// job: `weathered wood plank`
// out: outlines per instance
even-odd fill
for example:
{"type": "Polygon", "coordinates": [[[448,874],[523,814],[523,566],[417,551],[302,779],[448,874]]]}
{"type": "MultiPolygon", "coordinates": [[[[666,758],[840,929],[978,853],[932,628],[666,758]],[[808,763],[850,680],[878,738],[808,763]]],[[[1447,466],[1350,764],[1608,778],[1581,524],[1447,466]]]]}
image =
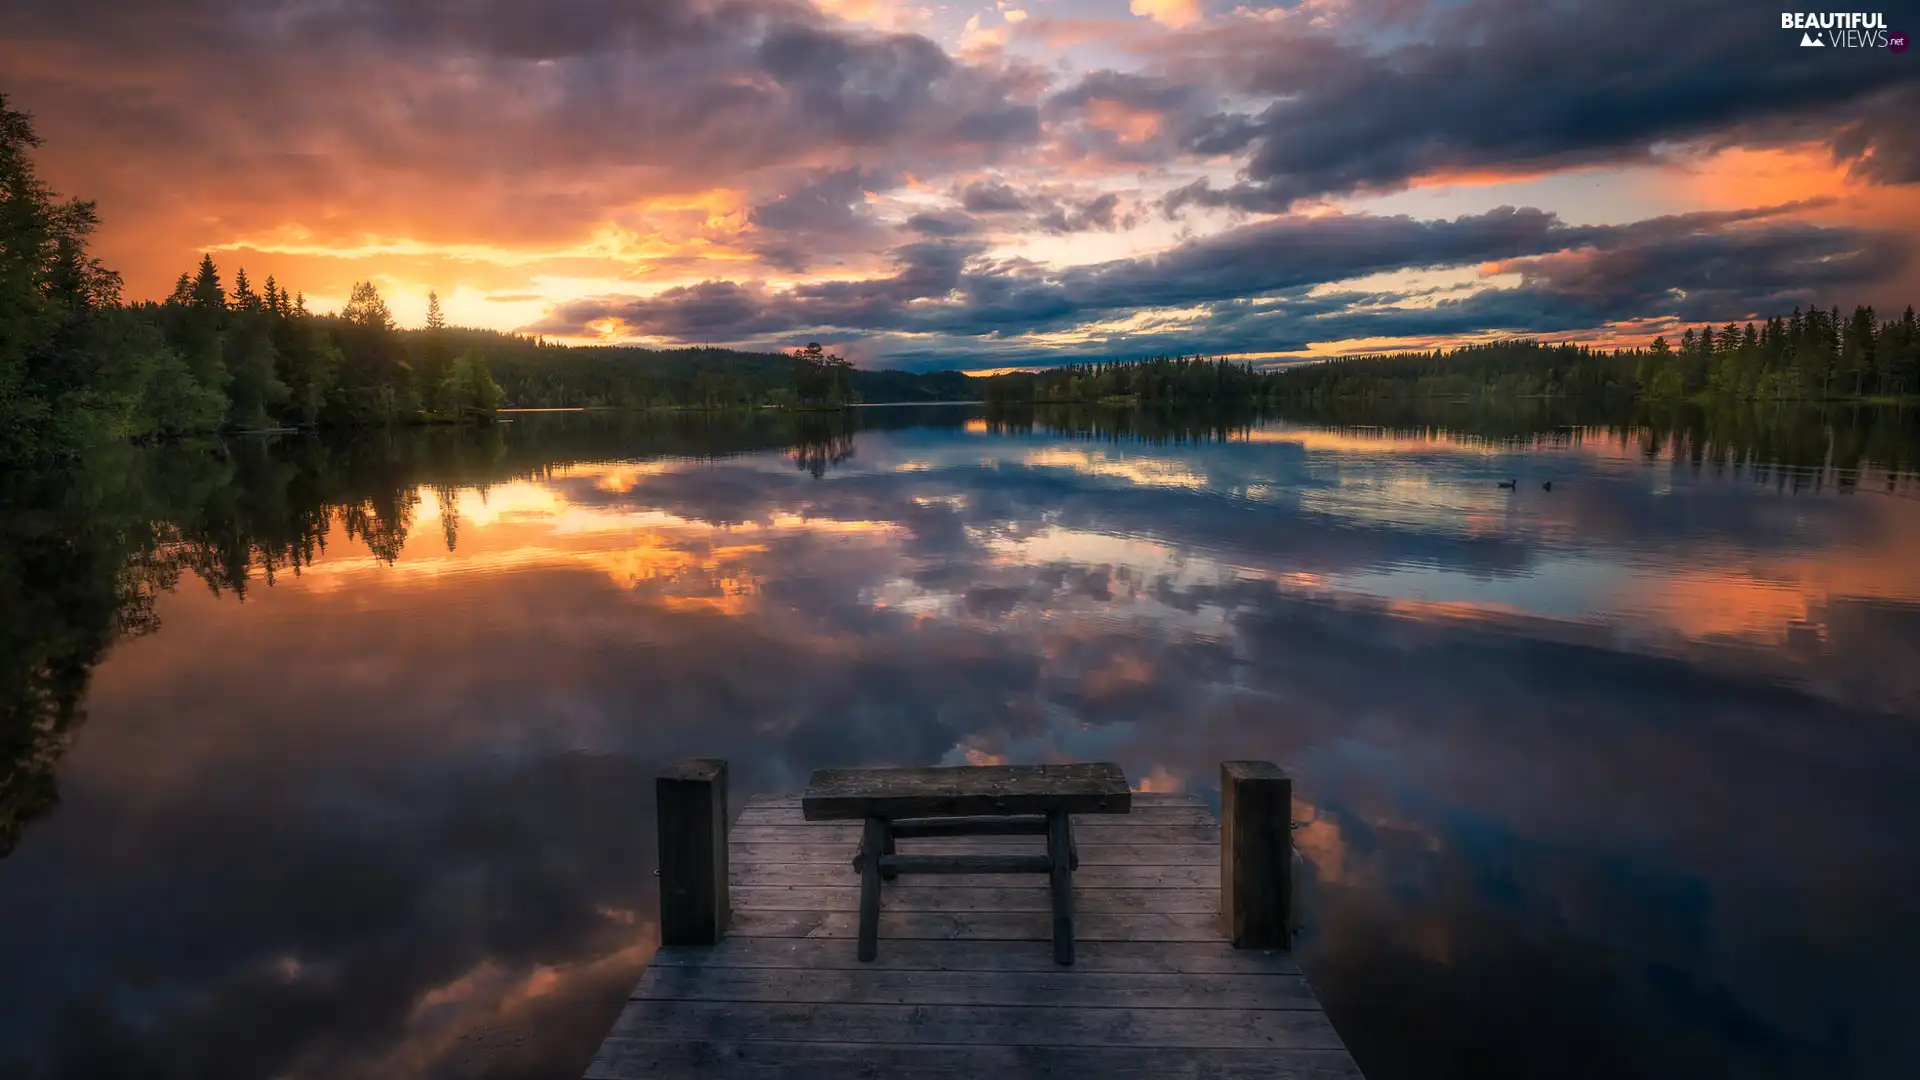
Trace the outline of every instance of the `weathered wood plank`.
{"type": "Polygon", "coordinates": [[[877,970],[866,964],[856,970],[755,969],[724,967],[650,967],[631,996],[638,999],[661,1000],[859,1004],[903,1004],[1049,1007],[1198,1009],[1203,1008],[1318,1009],[1314,993],[1303,977],[1287,975],[1169,974],[1090,973],[1057,969],[1051,972],[982,972],[877,970]]]}
{"type": "Polygon", "coordinates": [[[1131,793],[1121,769],[1114,763],[1075,763],[1058,765],[1014,765],[864,769],[826,769],[815,771],[800,804],[807,820],[857,820],[876,815],[890,818],[1011,814],[1042,814],[1057,810],[1087,814],[1125,814],[1131,807],[1131,793]]]}
{"type": "Polygon", "coordinates": [[[1340,1049],[1342,1045],[1330,1022],[1321,1012],[1298,1010],[1202,1009],[1172,1010],[1087,1008],[1064,1006],[1042,1009],[994,1006],[877,1005],[658,1001],[630,1001],[612,1030],[616,1037],[651,1039],[687,1038],[718,1041],[775,1038],[785,1041],[917,1043],[932,1045],[1121,1046],[1147,1047],[1340,1049]]]}
{"type": "MultiPolygon", "coordinates": [[[[880,913],[880,937],[890,942],[904,939],[1032,941],[1051,941],[1051,913],[1013,912],[944,913],[885,910],[880,913]]],[[[1218,914],[1138,913],[1089,913],[1077,921],[1076,934],[1080,941],[1200,942],[1219,940],[1218,914]]],[[[859,919],[854,912],[809,912],[742,910],[736,912],[729,936],[766,937],[855,938],[859,919]]]]}
{"type": "MultiPolygon", "coordinates": [[[[1024,948],[1012,949],[997,941],[941,940],[896,940],[871,964],[860,964],[843,940],[827,939],[748,937],[730,936],[714,947],[663,947],[652,956],[651,966],[691,966],[800,969],[822,971],[839,969],[1058,972],[1046,950],[1024,948]]],[[[1301,974],[1291,954],[1278,950],[1234,950],[1216,936],[1212,941],[1193,943],[1118,941],[1081,941],[1074,973],[1144,973],[1301,974]]]]}
{"type": "MultiPolygon", "coordinates": [[[[1142,805],[1137,801],[1144,797],[1136,792],[1134,807],[1126,815],[1086,815],[1076,821],[1076,827],[1096,825],[1113,828],[1164,825],[1218,825],[1217,819],[1205,805],[1142,805]]],[[[828,823],[808,822],[796,803],[792,806],[771,807],[751,805],[740,811],[734,822],[735,826],[756,825],[825,827],[828,823]]]]}
{"type": "MultiPolygon", "coordinates": [[[[1216,907],[1220,880],[1217,862],[1198,866],[1139,866],[1124,864],[1084,865],[1075,872],[1075,890],[1082,896],[1104,889],[1204,889],[1216,907]]],[[[736,860],[732,873],[733,894],[737,898],[743,888],[766,887],[821,887],[858,886],[858,875],[848,863],[795,863],[743,862],[736,860]]],[[[980,888],[1034,886],[1033,877],[1023,874],[968,874],[919,879],[900,884],[899,888],[930,889],[980,888]]]]}
{"type": "MultiPolygon", "coordinates": [[[[883,904],[887,910],[959,913],[979,911],[1049,911],[1050,891],[1045,879],[1031,874],[997,876],[1007,882],[1023,881],[1030,884],[941,888],[930,883],[947,878],[910,878],[883,889],[883,904]]],[[[1082,912],[1185,914],[1216,914],[1219,902],[1218,888],[1087,888],[1082,874],[1074,875],[1076,906],[1082,912]]],[[[860,891],[857,884],[833,887],[737,886],[731,891],[734,910],[842,912],[856,909],[860,891]]]]}
{"type": "MultiPolygon", "coordinates": [[[[1212,824],[1196,825],[1116,826],[1105,824],[1111,820],[1094,817],[1074,820],[1074,832],[1080,845],[1099,843],[1186,843],[1210,845],[1218,842],[1219,826],[1212,824]]],[[[848,825],[825,823],[790,825],[736,824],[729,833],[736,842],[759,843],[802,843],[825,842],[845,843],[850,851],[860,840],[861,828],[857,823],[848,825]]],[[[936,840],[977,840],[1007,845],[1007,851],[1035,848],[1033,837],[1044,837],[1043,828],[1030,834],[993,835],[950,832],[946,835],[910,836],[904,832],[896,834],[901,843],[912,843],[918,851],[922,844],[936,840]]]]}
{"type": "Polygon", "coordinates": [[[1364,1080],[1346,1051],[1286,1049],[1188,1049],[888,1044],[841,1042],[719,1041],[703,1039],[644,1040],[620,1037],[609,1039],[586,1074],[587,1080],[955,1080],[1100,1077],[1104,1080],[1364,1080]]]}
{"type": "Polygon", "coordinates": [[[1049,855],[1017,854],[992,855],[897,855],[885,857],[880,864],[882,871],[897,874],[933,875],[995,873],[1046,873],[1054,867],[1049,855]]]}
{"type": "MultiPolygon", "coordinates": [[[[1132,795],[1132,813],[1145,808],[1168,807],[1205,807],[1209,804],[1198,795],[1182,792],[1156,792],[1134,791],[1132,795]]],[[[750,809],[766,809],[799,808],[803,797],[802,793],[761,793],[749,797],[742,807],[750,809]]]]}
{"type": "Polygon", "coordinates": [[[656,783],[661,940],[666,944],[710,944],[718,940],[729,922],[729,853],[727,791],[728,764],[722,759],[697,759],[676,763],[659,774],[656,783]]]}
{"type": "MultiPolygon", "coordinates": [[[[1078,846],[1083,873],[1090,865],[1177,866],[1216,862],[1218,855],[1217,845],[1196,843],[1132,844],[1082,842],[1078,846]]],[[[731,845],[732,859],[744,862],[829,863],[849,865],[857,843],[811,842],[801,843],[770,843],[736,842],[731,845]]],[[[946,855],[997,855],[1022,853],[1022,845],[1010,838],[946,838],[915,841],[913,854],[946,855]]]]}
{"type": "MultiPolygon", "coordinates": [[[[907,819],[894,822],[889,829],[896,839],[906,839],[979,835],[1046,835],[1047,819],[1043,817],[1008,816],[1003,817],[968,818],[907,819]]],[[[769,829],[770,833],[778,834],[778,829],[769,829]]]]}

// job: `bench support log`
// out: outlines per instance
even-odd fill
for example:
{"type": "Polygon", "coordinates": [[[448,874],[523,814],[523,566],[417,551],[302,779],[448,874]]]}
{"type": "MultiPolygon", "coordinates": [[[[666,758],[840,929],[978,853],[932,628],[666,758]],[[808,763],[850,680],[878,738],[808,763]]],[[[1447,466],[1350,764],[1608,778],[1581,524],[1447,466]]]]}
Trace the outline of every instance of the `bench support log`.
{"type": "Polygon", "coordinates": [[[1049,837],[1048,852],[1051,893],[1053,944],[1056,964],[1071,965],[1074,961],[1074,908],[1071,869],[1071,820],[1068,812],[1056,811],[1048,815],[1049,837]]]}
{"type": "Polygon", "coordinates": [[[661,941],[663,945],[717,945],[729,921],[727,763],[718,759],[695,759],[674,764],[660,774],[656,782],[661,941]]]}
{"type": "Polygon", "coordinates": [[[1293,851],[1291,833],[1291,779],[1273,763],[1260,761],[1228,761],[1222,763],[1221,904],[1223,931],[1235,949],[1291,948],[1293,851]]]}

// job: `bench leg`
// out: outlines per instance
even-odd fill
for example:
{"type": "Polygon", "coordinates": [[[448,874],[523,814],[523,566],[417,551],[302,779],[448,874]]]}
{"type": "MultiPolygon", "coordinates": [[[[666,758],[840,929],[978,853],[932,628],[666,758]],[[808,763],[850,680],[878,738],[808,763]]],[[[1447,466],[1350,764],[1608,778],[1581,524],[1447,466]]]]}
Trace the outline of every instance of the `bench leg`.
{"type": "MultiPolygon", "coordinates": [[[[885,839],[883,853],[888,856],[897,854],[896,840],[892,830],[892,823],[887,821],[885,831],[885,839]]],[[[898,870],[882,867],[881,875],[884,880],[889,881],[895,880],[898,876],[898,870]]]]}
{"type": "Polygon", "coordinates": [[[1068,817],[1067,833],[1068,837],[1069,868],[1075,871],[1079,868],[1080,862],[1077,847],[1077,841],[1073,833],[1070,815],[1062,815],[1068,817]]]}
{"type": "Polygon", "coordinates": [[[1063,811],[1048,814],[1049,836],[1048,851],[1051,861],[1050,872],[1054,957],[1058,964],[1071,965],[1074,961],[1074,928],[1071,865],[1071,816],[1063,811]]]}
{"type": "Polygon", "coordinates": [[[871,962],[877,955],[877,937],[881,895],[881,854],[889,845],[886,821],[877,817],[868,817],[865,822],[860,858],[861,888],[857,956],[860,962],[871,962]]]}

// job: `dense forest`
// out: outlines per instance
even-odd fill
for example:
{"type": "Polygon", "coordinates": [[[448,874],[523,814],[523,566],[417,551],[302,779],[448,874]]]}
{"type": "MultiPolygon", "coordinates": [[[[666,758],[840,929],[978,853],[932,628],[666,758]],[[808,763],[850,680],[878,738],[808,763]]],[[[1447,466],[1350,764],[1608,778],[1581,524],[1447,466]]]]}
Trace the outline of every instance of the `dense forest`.
{"type": "Polygon", "coordinates": [[[56,455],[101,442],[209,431],[484,420],[501,407],[606,406],[716,408],[779,405],[805,409],[840,408],[863,400],[914,401],[978,398],[967,376],[960,373],[865,372],[814,344],[787,355],[716,349],[577,348],[546,343],[538,338],[446,326],[437,297],[431,295],[425,328],[401,330],[373,282],[357,283],[339,314],[313,314],[301,294],[270,277],[256,284],[238,267],[229,281],[209,255],[181,276],[163,302],[123,303],[120,277],[87,252],[98,219],[92,203],[58,197],[37,178],[29,155],[38,142],[27,115],[7,109],[0,96],[0,461],[56,455]]]}
{"type": "Polygon", "coordinates": [[[1860,306],[1844,319],[1840,309],[1799,311],[1757,323],[1685,330],[1677,346],[1658,336],[1648,347],[1610,350],[1523,340],[1436,351],[1352,358],[1283,370],[1276,382],[1276,395],[1286,398],[1440,396],[1491,394],[1640,398],[1651,401],[1694,400],[1830,401],[1904,397],[1920,393],[1920,328],[1910,305],[1899,319],[1880,320],[1872,308],[1860,306]]]}
{"type": "Polygon", "coordinates": [[[1658,336],[1648,347],[1608,350],[1523,339],[1429,351],[1360,356],[1268,369],[1223,359],[1170,357],[1064,366],[1035,373],[1013,372],[988,378],[984,397],[998,404],[1126,402],[1167,403],[1273,402],[1339,398],[1388,399],[1409,397],[1542,396],[1655,401],[1693,400],[1810,401],[1893,399],[1920,394],[1920,332],[1912,306],[1899,319],[1883,320],[1864,305],[1843,319],[1840,309],[1799,311],[1763,322],[1685,330],[1677,346],[1658,336]]]}

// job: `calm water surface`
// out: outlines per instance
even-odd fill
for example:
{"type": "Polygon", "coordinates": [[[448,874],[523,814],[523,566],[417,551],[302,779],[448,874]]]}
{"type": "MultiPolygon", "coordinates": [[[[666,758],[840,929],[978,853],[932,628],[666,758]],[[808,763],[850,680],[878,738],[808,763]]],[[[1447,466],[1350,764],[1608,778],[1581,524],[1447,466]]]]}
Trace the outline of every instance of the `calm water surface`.
{"type": "Polygon", "coordinates": [[[1220,759],[1271,757],[1296,774],[1298,842],[1312,866],[1302,961],[1371,1080],[1428,1077],[1902,1077],[1920,1068],[1920,495],[1902,421],[1742,433],[1566,426],[1563,419],[1353,428],[1286,420],[1187,425],[1113,414],[992,421],[964,410],[869,410],[845,428],[759,417],[526,416],[500,429],[109,453],[56,475],[9,474],[0,484],[0,707],[0,1076],[190,1078],[566,1077],[583,1068],[647,959],[655,936],[651,778],[663,761],[726,756],[740,793],[798,789],[815,766],[1113,759],[1144,789],[1215,792],[1220,759]]]}

